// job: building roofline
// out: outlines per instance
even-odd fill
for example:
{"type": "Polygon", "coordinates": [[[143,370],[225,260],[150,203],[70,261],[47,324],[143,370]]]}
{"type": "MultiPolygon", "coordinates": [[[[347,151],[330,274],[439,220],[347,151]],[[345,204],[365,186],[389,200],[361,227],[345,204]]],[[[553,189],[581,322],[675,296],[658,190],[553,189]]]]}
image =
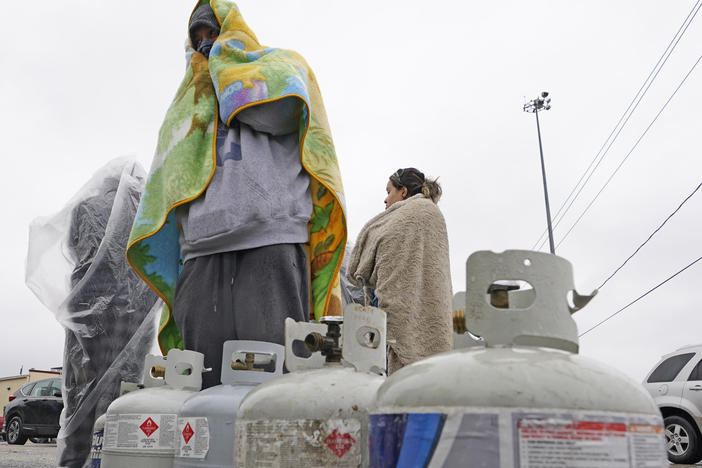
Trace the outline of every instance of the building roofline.
{"type": "Polygon", "coordinates": [[[45,370],[31,368],[27,371],[30,372],[37,372],[51,374],[61,375],[61,371],[45,370]]]}
{"type": "Polygon", "coordinates": [[[61,375],[61,371],[46,370],[36,369],[32,368],[28,370],[29,374],[24,374],[16,375],[12,376],[0,377],[0,381],[10,380],[14,379],[23,378],[29,378],[31,372],[41,373],[46,374],[61,375]]]}
{"type": "Polygon", "coordinates": [[[22,374],[24,375],[19,375],[3,377],[0,377],[0,381],[15,379],[20,378],[27,378],[28,376],[28,374],[22,374]]]}

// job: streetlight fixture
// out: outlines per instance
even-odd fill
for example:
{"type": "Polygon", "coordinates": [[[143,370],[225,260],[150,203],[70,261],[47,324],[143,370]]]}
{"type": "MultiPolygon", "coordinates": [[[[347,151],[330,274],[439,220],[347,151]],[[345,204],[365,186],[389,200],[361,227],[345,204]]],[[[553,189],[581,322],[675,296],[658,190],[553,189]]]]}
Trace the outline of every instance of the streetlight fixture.
{"type": "Polygon", "coordinates": [[[545,201],[550,250],[551,254],[555,254],[555,250],[553,237],[551,217],[547,187],[546,176],[543,153],[538,115],[538,112],[544,110],[549,110],[551,107],[551,99],[548,92],[544,91],[535,99],[524,104],[523,109],[525,112],[534,113],[536,118],[537,130],[540,154],[545,201]]]}

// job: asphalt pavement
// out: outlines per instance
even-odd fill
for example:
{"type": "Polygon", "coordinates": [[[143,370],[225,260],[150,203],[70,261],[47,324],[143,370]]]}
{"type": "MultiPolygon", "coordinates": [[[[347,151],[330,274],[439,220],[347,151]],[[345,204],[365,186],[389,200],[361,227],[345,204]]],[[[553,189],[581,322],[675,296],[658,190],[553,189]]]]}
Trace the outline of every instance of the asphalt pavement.
{"type": "Polygon", "coordinates": [[[10,445],[5,442],[0,442],[0,467],[5,468],[56,468],[56,444],[35,444],[29,441],[24,445],[10,445]]]}
{"type": "MultiPolygon", "coordinates": [[[[0,442],[0,468],[56,468],[56,444],[36,444],[28,442],[24,445],[9,445],[5,442],[0,442]]],[[[682,468],[686,467],[695,468],[700,468],[702,465],[699,464],[695,465],[670,465],[671,468],[682,468]]]]}

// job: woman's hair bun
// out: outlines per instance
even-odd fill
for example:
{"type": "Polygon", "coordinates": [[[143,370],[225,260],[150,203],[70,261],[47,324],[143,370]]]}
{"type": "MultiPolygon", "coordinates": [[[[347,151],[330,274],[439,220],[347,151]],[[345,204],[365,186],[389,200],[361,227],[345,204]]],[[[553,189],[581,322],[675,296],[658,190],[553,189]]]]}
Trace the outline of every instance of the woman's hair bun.
{"type": "Polygon", "coordinates": [[[426,198],[430,198],[436,204],[440,199],[442,194],[442,190],[437,178],[432,180],[426,179],[422,187],[422,192],[426,198]]]}
{"type": "Polygon", "coordinates": [[[427,198],[431,199],[434,203],[438,202],[442,194],[442,190],[437,178],[432,180],[425,177],[424,173],[415,168],[409,168],[399,169],[388,178],[396,189],[400,189],[405,186],[408,190],[408,196],[412,196],[421,193],[427,198]]]}

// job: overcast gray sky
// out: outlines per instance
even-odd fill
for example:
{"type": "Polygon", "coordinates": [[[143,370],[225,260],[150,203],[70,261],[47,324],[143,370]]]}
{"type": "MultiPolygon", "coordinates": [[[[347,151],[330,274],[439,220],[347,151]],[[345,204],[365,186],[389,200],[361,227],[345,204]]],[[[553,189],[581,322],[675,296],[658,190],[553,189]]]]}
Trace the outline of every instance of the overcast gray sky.
{"type": "MultiPolygon", "coordinates": [[[[556,211],[598,151],[695,3],[691,0],[631,0],[455,2],[296,0],[244,0],[237,2],[247,22],[263,44],[297,50],[304,55],[316,73],[325,101],[347,193],[350,238],[354,239],[365,221],[382,210],[387,177],[399,167],[415,166],[441,180],[445,195],[440,203],[449,231],[454,291],[465,290],[465,260],[473,250],[531,249],[546,225],[534,115],[523,113],[522,104],[544,90],[551,92],[553,108],[540,116],[552,210],[556,211]]],[[[95,171],[116,156],[134,156],[148,171],[159,126],[184,72],[183,44],[194,0],[57,1],[7,2],[0,18],[0,66],[2,182],[0,189],[6,214],[2,236],[4,246],[0,274],[0,376],[14,375],[23,367],[47,368],[61,364],[63,332],[54,318],[23,284],[28,228],[31,219],[58,211],[95,171]]],[[[584,294],[597,287],[702,180],[701,136],[702,66],[695,69],[604,191],[556,252],[573,263],[577,288],[584,294]]],[[[702,271],[701,262],[581,339],[581,354],[606,362],[639,381],[661,355],[686,344],[700,342],[699,287],[702,271]]],[[[702,194],[696,194],[586,308],[574,315],[582,332],[702,255],[700,246],[702,194]]],[[[629,151],[702,53],[702,17],[694,20],[627,125],[555,233],[557,243],[629,151]]]]}

